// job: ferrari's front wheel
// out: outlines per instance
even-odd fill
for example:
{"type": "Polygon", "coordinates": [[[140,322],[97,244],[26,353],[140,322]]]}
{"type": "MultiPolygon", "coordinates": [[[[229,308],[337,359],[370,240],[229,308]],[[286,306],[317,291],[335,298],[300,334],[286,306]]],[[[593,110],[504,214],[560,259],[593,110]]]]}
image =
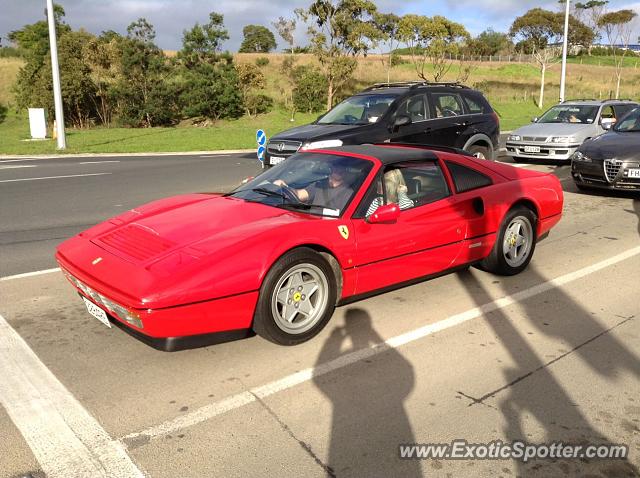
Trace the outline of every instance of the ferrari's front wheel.
{"type": "Polygon", "coordinates": [[[537,219],[535,214],[530,208],[519,206],[510,210],[506,215],[497,236],[495,245],[490,255],[479,263],[479,267],[484,270],[506,276],[515,275],[523,271],[528,265],[532,258],[536,244],[536,229],[537,219]]]}
{"type": "Polygon", "coordinates": [[[336,280],[331,265],[319,254],[308,248],[300,248],[289,252],[279,259],[267,274],[261,288],[254,319],[254,331],[265,339],[281,345],[295,345],[309,340],[320,332],[332,316],[336,301],[336,280]]]}

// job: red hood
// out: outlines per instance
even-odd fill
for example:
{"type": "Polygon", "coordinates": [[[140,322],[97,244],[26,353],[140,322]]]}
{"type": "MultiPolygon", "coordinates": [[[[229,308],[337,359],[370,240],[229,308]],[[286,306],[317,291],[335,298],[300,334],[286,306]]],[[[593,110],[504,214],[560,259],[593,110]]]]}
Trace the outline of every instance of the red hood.
{"type": "Polygon", "coordinates": [[[209,244],[214,243],[217,250],[223,249],[227,244],[240,242],[248,236],[254,236],[267,229],[293,221],[308,219],[309,216],[297,214],[261,204],[247,202],[236,198],[216,195],[212,196],[198,195],[200,200],[191,200],[193,196],[164,199],[163,204],[170,203],[165,207],[143,206],[115,219],[117,227],[90,239],[93,243],[121,258],[137,264],[143,264],[148,268],[157,261],[179,250],[187,248],[190,254],[200,257],[211,252],[209,244]]]}

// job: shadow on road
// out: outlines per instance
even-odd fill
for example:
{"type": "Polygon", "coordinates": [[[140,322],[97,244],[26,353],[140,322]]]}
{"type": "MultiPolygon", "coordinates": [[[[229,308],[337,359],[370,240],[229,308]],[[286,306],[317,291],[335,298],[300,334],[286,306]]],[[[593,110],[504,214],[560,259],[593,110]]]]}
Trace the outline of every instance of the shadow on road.
{"type": "MultiPolygon", "coordinates": [[[[504,433],[507,441],[521,440],[533,443],[561,441],[573,444],[611,444],[610,440],[592,426],[581,410],[581,406],[570,397],[552,373],[552,365],[573,352],[580,352],[582,357],[600,374],[610,377],[621,368],[628,368],[637,374],[640,369],[637,360],[617,341],[601,327],[583,310],[562,292],[551,299],[557,304],[558,316],[548,316],[548,309],[543,308],[534,300],[522,302],[529,323],[545,328],[544,333],[553,330],[552,334],[569,344],[567,350],[561,349],[542,359],[519,332],[514,322],[502,309],[493,312],[485,320],[509,354],[512,364],[503,370],[505,385],[477,398],[470,406],[493,406],[494,400],[506,423],[504,433]],[[601,332],[597,340],[604,340],[609,342],[587,352],[585,347],[594,340],[584,339],[581,344],[576,343],[576,329],[583,321],[589,336],[601,332]],[[533,435],[531,431],[543,427],[542,437],[533,435]],[[614,351],[622,357],[620,363],[617,357],[606,357],[614,351]]],[[[527,463],[517,462],[517,476],[549,477],[554,476],[637,477],[637,468],[626,460],[548,459],[538,459],[527,463]]],[[[464,271],[459,277],[479,307],[495,300],[475,276],[476,272],[464,271]]],[[[613,419],[603,408],[599,415],[607,422],[613,419]]]]}
{"type": "MultiPolygon", "coordinates": [[[[349,476],[388,477],[395,476],[409,478],[422,476],[420,461],[399,460],[398,455],[398,445],[402,443],[415,443],[415,438],[403,403],[414,387],[414,372],[411,364],[394,348],[381,354],[353,365],[347,369],[314,378],[314,383],[332,403],[332,422],[328,458],[329,476],[345,477],[349,476]]],[[[368,348],[384,341],[372,326],[370,315],[360,308],[350,308],[346,311],[345,326],[335,328],[323,346],[317,360],[317,366],[355,351],[368,348]]]]}

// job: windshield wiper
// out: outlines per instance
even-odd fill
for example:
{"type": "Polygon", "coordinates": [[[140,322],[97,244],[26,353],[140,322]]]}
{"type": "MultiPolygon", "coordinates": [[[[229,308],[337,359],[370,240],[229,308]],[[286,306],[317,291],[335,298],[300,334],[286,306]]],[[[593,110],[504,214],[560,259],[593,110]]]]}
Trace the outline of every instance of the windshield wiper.
{"type": "Polygon", "coordinates": [[[283,204],[287,200],[287,196],[284,193],[276,191],[261,187],[256,187],[258,188],[253,188],[249,190],[262,194],[266,196],[282,198],[283,204]]]}
{"type": "Polygon", "coordinates": [[[324,215],[335,217],[339,217],[339,210],[327,207],[323,205],[312,204],[302,203],[297,203],[287,202],[282,204],[283,207],[288,207],[293,209],[306,210],[316,209],[317,210],[321,210],[324,215]]]}

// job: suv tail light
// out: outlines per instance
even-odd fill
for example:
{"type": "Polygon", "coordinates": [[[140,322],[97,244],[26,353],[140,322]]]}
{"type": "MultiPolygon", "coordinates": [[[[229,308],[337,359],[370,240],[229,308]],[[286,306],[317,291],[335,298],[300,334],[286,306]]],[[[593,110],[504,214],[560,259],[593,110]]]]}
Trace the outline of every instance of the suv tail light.
{"type": "Polygon", "coordinates": [[[498,115],[494,110],[492,113],[493,118],[495,119],[497,124],[498,124],[498,128],[500,128],[500,120],[498,115]]]}

